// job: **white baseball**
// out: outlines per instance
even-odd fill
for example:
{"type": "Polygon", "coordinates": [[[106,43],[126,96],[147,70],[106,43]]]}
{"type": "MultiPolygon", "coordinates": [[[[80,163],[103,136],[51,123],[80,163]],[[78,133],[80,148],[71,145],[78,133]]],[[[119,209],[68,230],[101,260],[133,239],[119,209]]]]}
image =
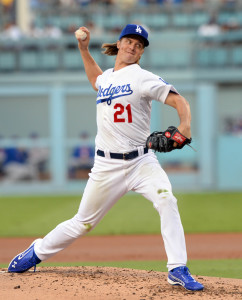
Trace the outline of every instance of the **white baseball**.
{"type": "Polygon", "coordinates": [[[80,39],[84,41],[87,37],[87,35],[83,30],[79,29],[75,31],[75,35],[77,39],[80,39]]]}

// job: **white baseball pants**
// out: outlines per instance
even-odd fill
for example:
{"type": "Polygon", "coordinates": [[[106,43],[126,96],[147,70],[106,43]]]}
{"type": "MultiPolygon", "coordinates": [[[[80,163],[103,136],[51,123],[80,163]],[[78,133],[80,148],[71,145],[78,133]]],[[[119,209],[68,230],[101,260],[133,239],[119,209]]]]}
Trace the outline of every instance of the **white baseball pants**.
{"type": "Polygon", "coordinates": [[[187,257],[184,233],[177,205],[177,201],[173,194],[170,182],[166,174],[160,165],[154,153],[151,151],[146,154],[141,155],[132,160],[124,160],[108,158],[109,154],[105,152],[105,157],[96,156],[94,166],[90,174],[77,214],[71,219],[60,224],[42,239],[35,244],[35,251],[40,260],[45,260],[62,250],[72,243],[74,240],[92,230],[116,202],[129,191],[134,191],[142,195],[153,203],[153,205],[160,215],[161,225],[161,231],[168,260],[167,266],[169,271],[178,266],[186,265],[187,257]]]}

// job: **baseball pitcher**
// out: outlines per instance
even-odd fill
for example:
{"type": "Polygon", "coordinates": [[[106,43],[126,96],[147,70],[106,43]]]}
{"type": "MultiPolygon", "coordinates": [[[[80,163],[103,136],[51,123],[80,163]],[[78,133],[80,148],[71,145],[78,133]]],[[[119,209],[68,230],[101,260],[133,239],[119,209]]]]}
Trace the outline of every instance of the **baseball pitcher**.
{"type": "Polygon", "coordinates": [[[104,54],[116,56],[114,67],[103,72],[92,57],[88,49],[90,38],[90,31],[85,27],[81,27],[75,33],[88,80],[97,94],[96,102],[97,112],[97,133],[95,143],[95,160],[77,214],[71,219],[60,224],[42,239],[35,240],[29,248],[14,258],[10,263],[8,272],[24,272],[49,258],[68,246],[76,239],[93,229],[116,202],[129,191],[134,191],[142,195],[153,203],[160,216],[162,235],[168,260],[168,282],[173,285],[182,285],[185,289],[193,291],[202,290],[203,286],[192,277],[187,266],[187,256],[184,233],[177,205],[177,200],[173,195],[170,181],[159,163],[153,150],[161,152],[176,151],[191,143],[191,133],[190,129],[191,117],[189,104],[183,96],[171,85],[164,81],[161,77],[141,68],[139,62],[146,48],[149,44],[147,31],[140,25],[128,24],[123,29],[117,42],[112,44],[103,44],[104,54]],[[176,109],[180,122],[179,127],[171,126],[163,131],[150,133],[151,103],[153,99],[176,109]]]}

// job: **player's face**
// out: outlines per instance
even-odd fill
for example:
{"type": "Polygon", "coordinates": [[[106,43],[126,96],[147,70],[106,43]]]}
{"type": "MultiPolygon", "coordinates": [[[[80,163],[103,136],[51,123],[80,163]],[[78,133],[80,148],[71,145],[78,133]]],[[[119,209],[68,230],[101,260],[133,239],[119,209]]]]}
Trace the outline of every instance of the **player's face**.
{"type": "Polygon", "coordinates": [[[121,62],[128,65],[130,64],[137,63],[141,57],[144,51],[144,46],[142,42],[138,39],[133,38],[129,37],[125,37],[120,40],[122,41],[118,41],[117,44],[118,49],[119,49],[117,57],[121,62]]]}

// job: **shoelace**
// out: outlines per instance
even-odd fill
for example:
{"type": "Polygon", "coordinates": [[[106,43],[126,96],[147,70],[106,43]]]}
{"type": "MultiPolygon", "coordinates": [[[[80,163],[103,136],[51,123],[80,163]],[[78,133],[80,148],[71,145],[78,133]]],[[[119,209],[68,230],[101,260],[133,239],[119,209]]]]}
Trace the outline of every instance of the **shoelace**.
{"type": "Polygon", "coordinates": [[[195,280],[191,275],[191,273],[190,273],[188,268],[186,267],[181,267],[176,270],[177,274],[179,274],[179,275],[178,279],[179,277],[185,282],[195,282],[195,280]]]}
{"type": "Polygon", "coordinates": [[[192,282],[196,281],[194,279],[191,275],[187,267],[182,268],[182,267],[178,270],[177,270],[182,278],[183,278],[184,281],[188,282],[192,282]]]}

